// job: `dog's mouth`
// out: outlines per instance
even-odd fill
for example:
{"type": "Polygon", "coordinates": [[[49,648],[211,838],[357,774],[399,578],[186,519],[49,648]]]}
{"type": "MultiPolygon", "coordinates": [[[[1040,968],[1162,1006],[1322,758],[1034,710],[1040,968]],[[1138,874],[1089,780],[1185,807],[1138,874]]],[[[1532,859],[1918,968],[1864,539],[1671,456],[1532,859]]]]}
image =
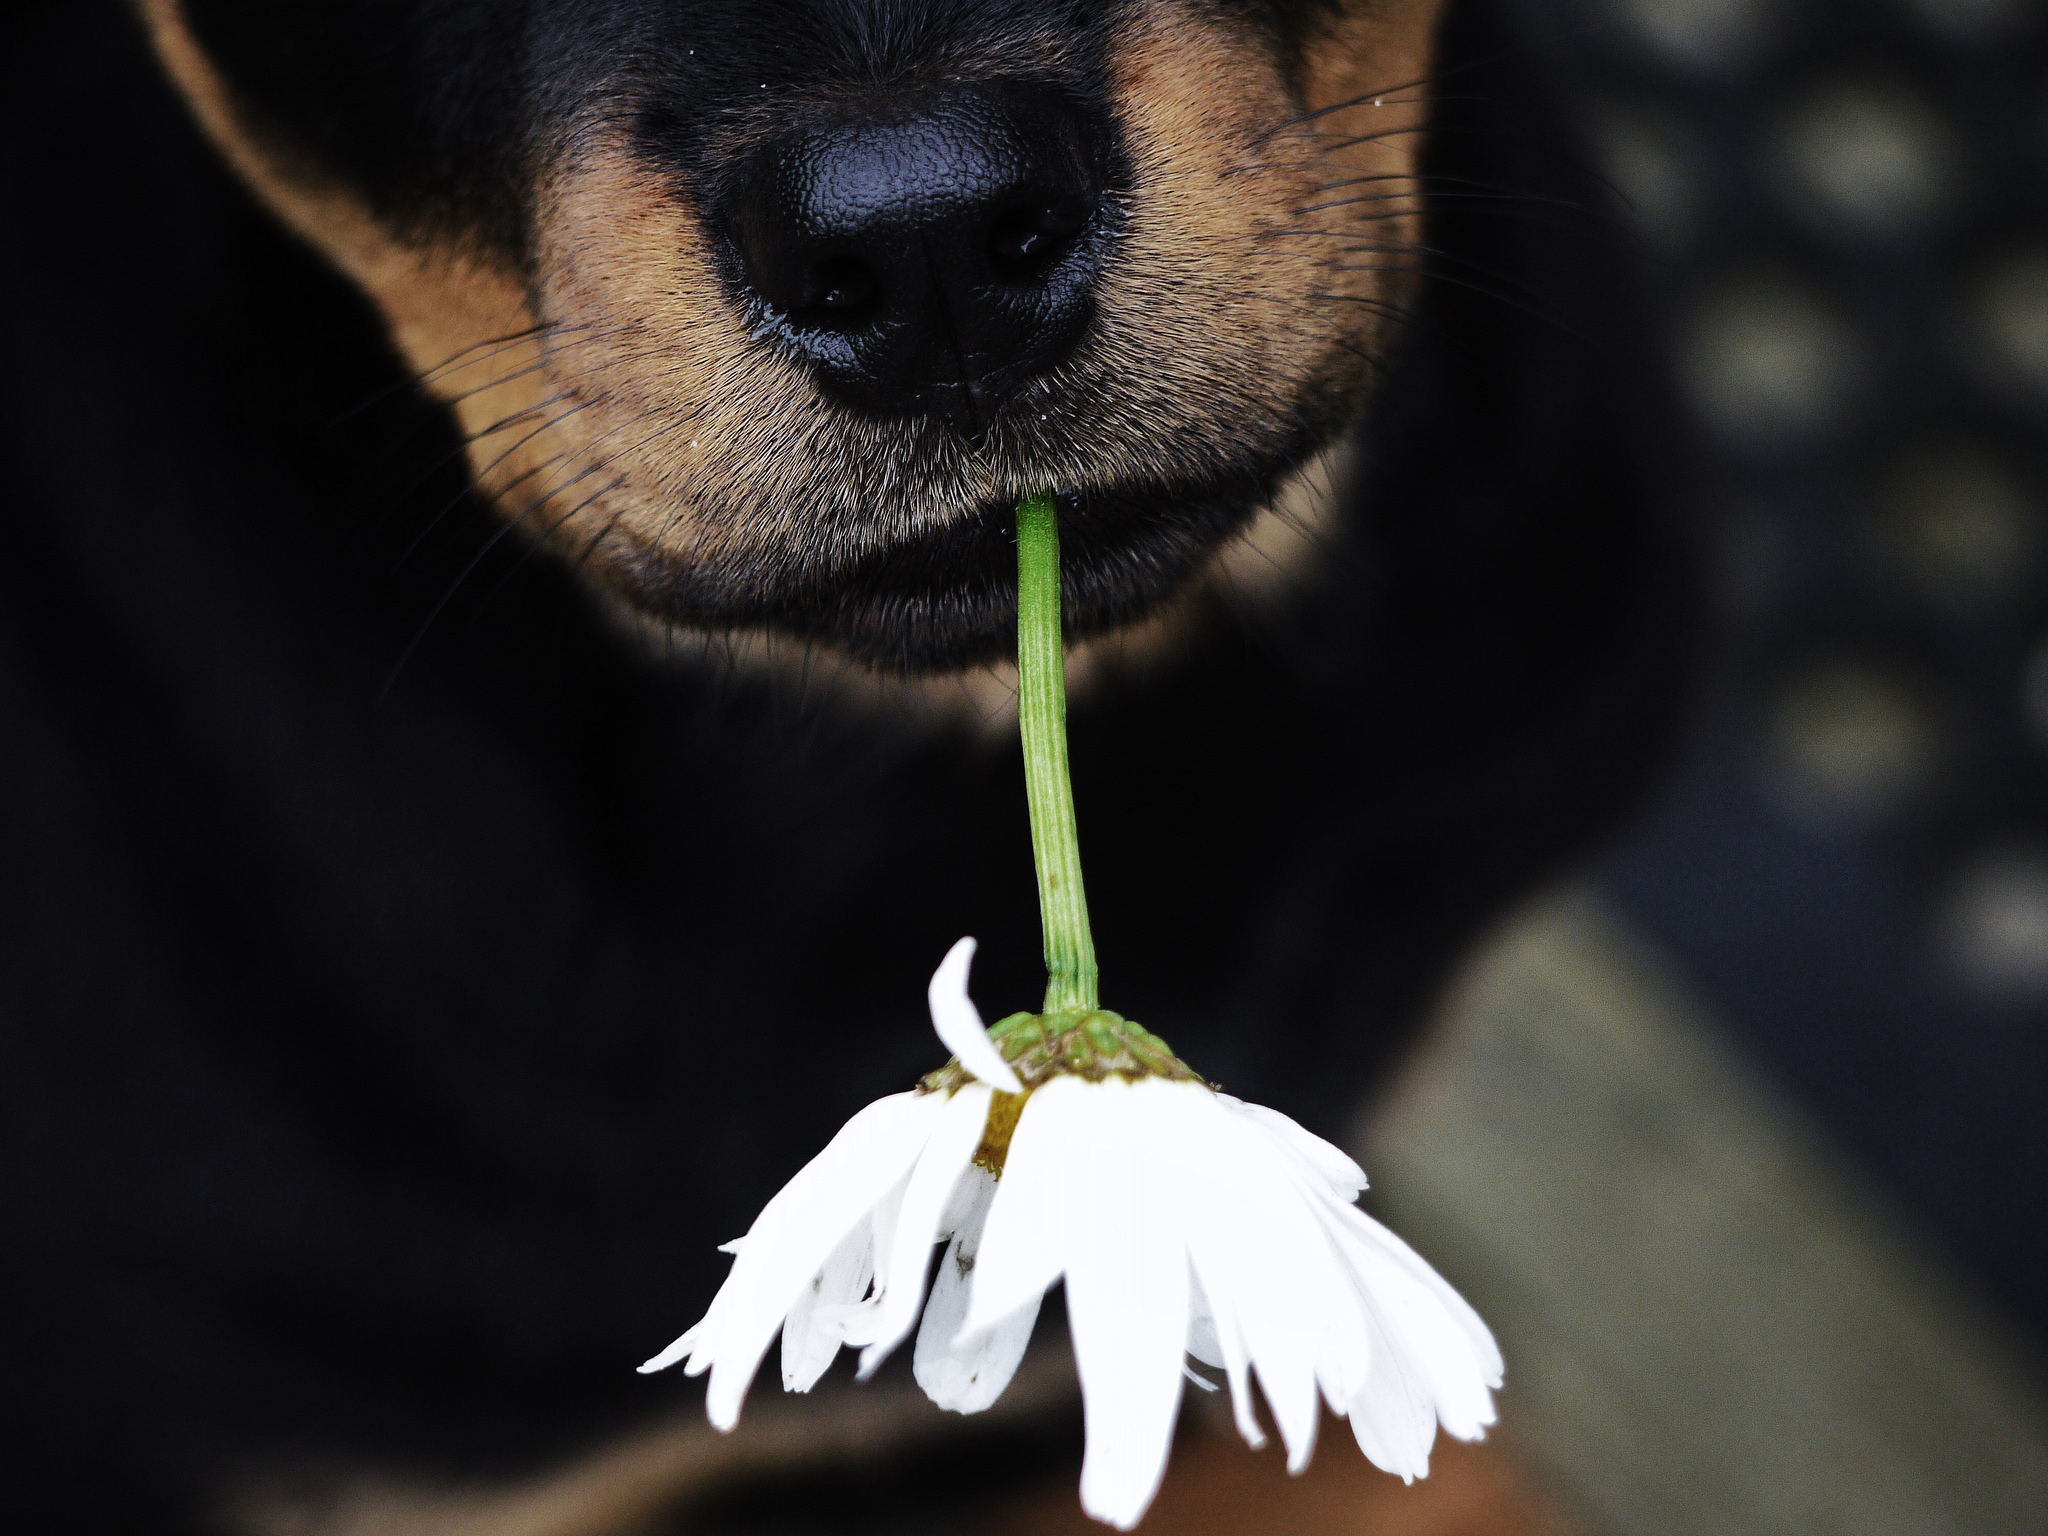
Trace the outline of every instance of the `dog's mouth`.
{"type": "MultiPolygon", "coordinates": [[[[753,559],[677,558],[651,546],[616,573],[615,587],[636,609],[672,624],[697,630],[764,632],[831,649],[877,672],[903,676],[952,672],[1002,661],[1014,655],[1017,587],[1016,503],[992,497],[965,516],[847,555],[825,549],[764,565],[753,559]]],[[[1062,547],[1063,616],[1070,639],[1080,641],[1127,629],[1174,601],[1272,506],[1289,478],[1277,464],[1272,474],[1223,482],[1136,482],[1055,494],[1062,547]]]]}

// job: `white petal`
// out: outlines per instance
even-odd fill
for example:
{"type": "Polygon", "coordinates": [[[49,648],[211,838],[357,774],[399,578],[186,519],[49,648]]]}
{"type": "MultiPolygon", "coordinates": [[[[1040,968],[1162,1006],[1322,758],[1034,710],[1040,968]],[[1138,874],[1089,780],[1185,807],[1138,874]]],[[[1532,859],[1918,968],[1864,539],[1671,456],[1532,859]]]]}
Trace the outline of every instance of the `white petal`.
{"type": "Polygon", "coordinates": [[[1409,1479],[1427,1475],[1429,1454],[1439,1422],[1458,1438],[1479,1439],[1496,1416],[1489,1387],[1500,1384],[1500,1360],[1491,1335],[1466,1303],[1399,1239],[1354,1207],[1315,1189],[1328,1238],[1363,1312],[1369,1347],[1363,1372],[1347,1363],[1331,1401],[1350,1418],[1361,1449],[1376,1465],[1409,1479]]]}
{"type": "Polygon", "coordinates": [[[637,1367],[637,1372],[641,1374],[651,1374],[668,1368],[689,1355],[695,1348],[702,1331],[701,1321],[656,1354],[637,1367]]]}
{"type": "Polygon", "coordinates": [[[1305,1156],[1293,1159],[1293,1181],[1319,1216],[1364,1314],[1365,1348],[1351,1359],[1359,1340],[1351,1328],[1327,1329],[1326,1386],[1334,1405],[1351,1416],[1362,1448],[1379,1465],[1408,1477],[1426,1475],[1428,1454],[1438,1422],[1458,1438],[1479,1439],[1496,1417],[1490,1389],[1501,1384],[1502,1364],[1497,1345],[1475,1310],[1402,1240],[1351,1204],[1305,1156]]]}
{"type": "Polygon", "coordinates": [[[982,1232],[997,1181],[982,1168],[970,1167],[955,1198],[963,1207],[955,1235],[939,1263],[916,1342],[912,1366],[917,1383],[940,1408],[964,1414],[982,1411],[993,1404],[1010,1382],[1023,1357],[1041,1305],[1041,1296],[1035,1293],[1021,1308],[979,1333],[961,1337],[971,1292],[971,1277],[977,1266],[982,1232]]]}
{"type": "Polygon", "coordinates": [[[1244,1365],[1255,1370],[1295,1471],[1305,1467],[1313,1451],[1321,1411],[1317,1364],[1327,1330],[1341,1325],[1357,1304],[1337,1280],[1328,1242],[1277,1160],[1270,1136],[1236,1116],[1198,1085],[1161,1084],[1153,1096],[1162,1114],[1155,1141],[1178,1150],[1161,1182],[1181,1207],[1188,1251],[1214,1317],[1241,1434],[1256,1445],[1259,1437],[1244,1365]]]}
{"type": "Polygon", "coordinates": [[[861,1358],[860,1377],[869,1377],[916,1323],[933,1245],[937,1239],[956,1190],[985,1131],[992,1090],[977,1084],[961,1089],[948,1102],[913,1171],[899,1211],[893,1240],[886,1251],[878,1249],[876,1270],[877,1312],[872,1335],[861,1358]]]}
{"type": "Polygon", "coordinates": [[[801,1292],[782,1324],[782,1375],[785,1391],[809,1392],[830,1365],[840,1346],[840,1329],[831,1321],[838,1310],[863,1299],[873,1275],[872,1220],[865,1217],[839,1244],[816,1277],[801,1292]]]}
{"type": "Polygon", "coordinates": [[[1080,1492],[1085,1512],[1123,1530],[1135,1525],[1150,1504],[1163,1477],[1183,1388],[1182,1366],[1189,1319],[1189,1268],[1176,1217],[1168,1202],[1153,1199],[1147,1176],[1157,1171],[1138,1088],[1113,1078],[1096,1085],[1079,1085],[1087,1098],[1070,1157],[1087,1176],[1071,1179],[1067,1192],[1070,1214],[1066,1298],[1084,1405],[1086,1440],[1080,1492]]]}
{"type": "MultiPolygon", "coordinates": [[[[879,1294],[870,1294],[865,1300],[820,1310],[817,1326],[832,1330],[842,1344],[861,1348],[874,1340],[879,1309],[879,1294]]],[[[911,1175],[907,1173],[894,1189],[875,1204],[870,1216],[877,1270],[892,1250],[900,1212],[911,1175]]],[[[878,1291],[881,1279],[879,1272],[873,1277],[878,1291]]]]}
{"type": "Polygon", "coordinates": [[[1349,1205],[1341,1205],[1339,1220],[1429,1292],[1464,1334],[1490,1386],[1500,1386],[1504,1371],[1504,1361],[1491,1331],[1468,1302],[1401,1238],[1361,1210],[1349,1205]]]}
{"type": "Polygon", "coordinates": [[[1191,1279],[1189,1331],[1186,1348],[1188,1353],[1200,1362],[1213,1368],[1223,1368],[1225,1364],[1222,1343],[1217,1330],[1215,1315],[1200,1284],[1198,1274],[1191,1279]]]}
{"type": "Polygon", "coordinates": [[[906,1176],[944,1104],[936,1096],[909,1092],[879,1100],[856,1114],[818,1155],[768,1202],[745,1237],[734,1264],[702,1320],[680,1340],[645,1367],[653,1370],[688,1355],[690,1374],[712,1371],[706,1410],[715,1426],[726,1430],[736,1422],[741,1401],[765,1351],[796,1298],[846,1236],[906,1176]]]}
{"type": "Polygon", "coordinates": [[[958,940],[935,972],[928,987],[928,1001],[934,1028],[941,1041],[970,1075],[1000,1090],[1015,1094],[1023,1092],[1023,1085],[988,1036],[980,1016],[967,991],[968,974],[977,941],[970,937],[958,940]]]}
{"type": "MultiPolygon", "coordinates": [[[[1233,1312],[1296,1469],[1304,1465],[1320,1415],[1320,1395],[1340,1413],[1373,1374],[1373,1325],[1352,1264],[1329,1233],[1330,1212],[1341,1204],[1330,1184],[1334,1168],[1317,1169],[1291,1136],[1277,1134],[1275,1125],[1218,1096],[1231,1122],[1230,1130],[1203,1133],[1186,1156],[1190,1179],[1209,1192],[1190,1219],[1190,1252],[1219,1318],[1233,1312]]],[[[1251,1422],[1236,1381],[1232,1383],[1241,1426],[1251,1422]]]]}
{"type": "Polygon", "coordinates": [[[1368,1186],[1366,1175],[1354,1159],[1333,1144],[1315,1135],[1284,1114],[1265,1106],[1246,1102],[1225,1094],[1217,1094],[1218,1100],[1296,1153],[1346,1199],[1353,1199],[1368,1186]]]}
{"type": "Polygon", "coordinates": [[[997,1181],[987,1170],[971,1163],[955,1187],[952,1199],[941,1221],[940,1236],[948,1238],[970,1229],[976,1234],[974,1241],[978,1245],[979,1235],[985,1224],[997,1181]]]}
{"type": "Polygon", "coordinates": [[[1340,1244],[1352,1266],[1368,1308],[1384,1329],[1407,1377],[1417,1385],[1431,1405],[1431,1417],[1460,1439],[1478,1439],[1496,1417],[1489,1387],[1498,1384],[1497,1352],[1483,1355],[1457,1315],[1444,1304],[1438,1288],[1450,1289],[1430,1271],[1435,1287],[1427,1284],[1371,1239],[1378,1237],[1399,1242],[1361,1213],[1348,1212],[1354,1219],[1339,1229],[1340,1244]]]}
{"type": "MultiPolygon", "coordinates": [[[[1248,1445],[1260,1450],[1268,1442],[1258,1422],[1250,1388],[1249,1359],[1234,1309],[1227,1303],[1207,1300],[1205,1295],[1202,1305],[1206,1308],[1209,1331],[1218,1353],[1214,1362],[1198,1354],[1205,1362],[1219,1365],[1225,1370],[1236,1426],[1248,1445]]],[[[1190,1263],[1194,1273],[1191,1283],[1199,1292],[1200,1258],[1192,1240],[1190,1246],[1190,1263]]],[[[1195,1329],[1191,1320],[1190,1339],[1194,1341],[1195,1329]]]]}
{"type": "Polygon", "coordinates": [[[1078,1111],[1095,1089],[1078,1078],[1061,1076],[1034,1091],[1026,1101],[1013,1135],[986,1221],[963,1332],[980,1333],[1042,1294],[1062,1273],[1067,1259],[1070,1186],[1079,1180],[1099,1176],[1102,1170],[1074,1162],[1076,1122],[1087,1117],[1078,1111]]]}
{"type": "Polygon", "coordinates": [[[1427,1475],[1429,1455],[1436,1430],[1436,1412],[1428,1390],[1411,1369],[1384,1322],[1375,1314],[1368,1319],[1372,1347],[1370,1368],[1343,1406],[1361,1451],[1379,1468],[1410,1481],[1427,1475]]]}

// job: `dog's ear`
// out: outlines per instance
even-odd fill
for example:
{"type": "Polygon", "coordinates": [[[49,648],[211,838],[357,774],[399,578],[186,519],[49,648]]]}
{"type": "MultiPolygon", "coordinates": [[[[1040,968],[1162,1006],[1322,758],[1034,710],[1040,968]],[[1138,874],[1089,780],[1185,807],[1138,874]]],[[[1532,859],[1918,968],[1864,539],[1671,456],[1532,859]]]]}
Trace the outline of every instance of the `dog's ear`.
{"type": "Polygon", "coordinates": [[[547,392],[534,312],[516,262],[466,231],[403,235],[373,215],[369,198],[312,159],[240,99],[194,35],[180,0],[136,0],[156,54],[203,130],[234,171],[283,222],[356,284],[379,308],[402,355],[420,372],[430,391],[451,405],[470,439],[484,440],[492,423],[529,420],[547,392]]]}

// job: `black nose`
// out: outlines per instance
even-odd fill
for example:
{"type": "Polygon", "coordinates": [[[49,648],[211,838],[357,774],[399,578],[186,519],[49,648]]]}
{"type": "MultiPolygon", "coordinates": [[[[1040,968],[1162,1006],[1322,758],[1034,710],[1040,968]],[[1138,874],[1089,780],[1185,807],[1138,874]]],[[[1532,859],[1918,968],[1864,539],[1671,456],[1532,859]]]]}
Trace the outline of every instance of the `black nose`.
{"type": "Polygon", "coordinates": [[[732,201],[732,227],[744,279],[776,327],[810,359],[823,386],[846,402],[872,416],[940,416],[971,437],[980,435],[1004,399],[1068,355],[1089,321],[1092,285],[1107,241],[1103,144],[1080,110],[1055,95],[1016,85],[990,84],[789,134],[764,149],[732,201]]]}

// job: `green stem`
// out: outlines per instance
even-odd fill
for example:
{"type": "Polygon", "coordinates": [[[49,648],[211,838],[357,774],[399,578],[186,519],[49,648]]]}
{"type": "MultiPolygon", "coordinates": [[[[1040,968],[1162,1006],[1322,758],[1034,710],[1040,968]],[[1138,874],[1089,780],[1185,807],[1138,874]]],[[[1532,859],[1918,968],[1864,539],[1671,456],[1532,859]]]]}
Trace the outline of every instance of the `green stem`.
{"type": "Polygon", "coordinates": [[[1018,592],[1019,712],[1035,864],[1038,878],[1048,979],[1043,1012],[1097,1008],[1097,964],[1087,912],[1067,754],[1063,635],[1060,614],[1060,564],[1055,503],[1051,494],[1027,497],[1018,508],[1019,585],[1018,592]]]}

